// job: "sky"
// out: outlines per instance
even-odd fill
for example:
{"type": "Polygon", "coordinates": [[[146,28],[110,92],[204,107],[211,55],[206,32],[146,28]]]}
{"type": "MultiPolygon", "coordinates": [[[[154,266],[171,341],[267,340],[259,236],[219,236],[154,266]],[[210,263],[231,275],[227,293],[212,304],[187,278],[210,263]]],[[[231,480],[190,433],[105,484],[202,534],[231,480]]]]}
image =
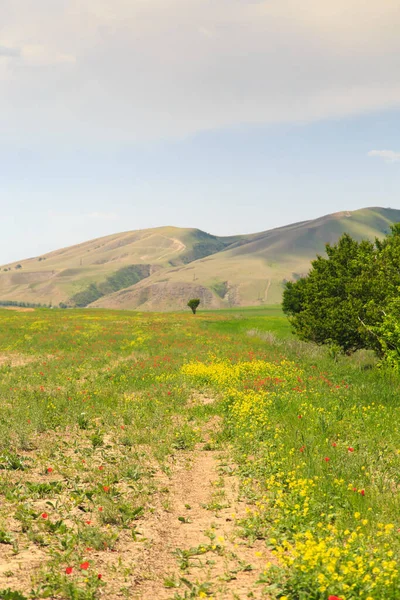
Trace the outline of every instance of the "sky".
{"type": "Polygon", "coordinates": [[[337,0],[333,3],[314,0],[102,0],[0,0],[0,222],[1,226],[0,265],[114,232],[168,225],[199,228],[220,235],[260,231],[338,211],[374,206],[400,208],[400,5],[398,0],[337,0]]]}

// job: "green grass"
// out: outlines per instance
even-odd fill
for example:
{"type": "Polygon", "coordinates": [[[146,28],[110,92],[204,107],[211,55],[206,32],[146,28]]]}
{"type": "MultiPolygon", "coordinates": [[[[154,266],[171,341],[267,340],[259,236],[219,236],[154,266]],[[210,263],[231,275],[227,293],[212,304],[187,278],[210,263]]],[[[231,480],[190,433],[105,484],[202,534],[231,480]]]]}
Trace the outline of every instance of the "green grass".
{"type": "MultiPolygon", "coordinates": [[[[253,306],[247,306],[235,307],[219,309],[217,314],[225,315],[229,316],[230,315],[234,316],[238,315],[240,316],[242,315],[246,318],[251,315],[262,316],[274,316],[285,317],[280,304],[265,304],[267,305],[253,306]]],[[[200,312],[205,313],[209,312],[215,315],[216,311],[214,310],[201,309],[200,312]]]]}
{"type": "Polygon", "coordinates": [[[141,521],[151,514],[153,503],[165,486],[159,473],[169,473],[172,456],[192,450],[202,439],[202,425],[218,416],[222,426],[207,444],[230,449],[230,461],[236,463],[241,480],[241,494],[250,509],[239,525],[244,539],[262,541],[275,557],[258,576],[266,596],[296,600],[327,600],[330,594],[346,600],[398,600],[400,445],[399,377],[376,368],[369,353],[350,358],[332,355],[326,350],[295,341],[278,306],[217,312],[154,314],[93,310],[37,310],[28,314],[0,310],[0,518],[1,546],[12,566],[24,550],[41,553],[32,578],[29,571],[0,576],[0,588],[32,598],[94,599],[116,595],[114,581],[121,581],[121,592],[135,582],[135,570],[125,562],[123,550],[127,544],[142,544],[141,521]],[[214,404],[196,405],[190,402],[194,391],[216,396],[214,404]]]}
{"type": "Polygon", "coordinates": [[[268,332],[283,338],[291,335],[290,325],[279,304],[261,307],[245,307],[220,310],[216,313],[211,311],[199,311],[203,316],[211,314],[211,319],[203,322],[202,326],[210,330],[232,335],[240,334],[257,336],[259,333],[268,332]],[[216,315],[220,315],[224,318],[216,320],[216,315]]]}

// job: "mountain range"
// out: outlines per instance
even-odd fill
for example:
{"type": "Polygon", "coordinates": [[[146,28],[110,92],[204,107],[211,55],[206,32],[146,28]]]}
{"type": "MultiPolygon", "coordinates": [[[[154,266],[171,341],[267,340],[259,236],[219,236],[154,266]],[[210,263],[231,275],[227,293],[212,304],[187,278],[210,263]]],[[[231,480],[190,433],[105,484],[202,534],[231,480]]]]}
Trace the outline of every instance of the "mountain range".
{"type": "Polygon", "coordinates": [[[119,233],[2,266],[0,270],[0,303],[11,301],[83,307],[87,306],[120,309],[155,310],[179,310],[185,308],[189,298],[200,297],[202,307],[217,308],[280,303],[284,282],[295,280],[308,272],[312,260],[319,254],[324,254],[326,243],[334,243],[345,231],[358,240],[380,238],[389,232],[391,224],[400,222],[400,210],[374,207],[354,211],[330,214],[314,220],[305,221],[252,234],[219,237],[197,229],[165,227],[119,233]]]}

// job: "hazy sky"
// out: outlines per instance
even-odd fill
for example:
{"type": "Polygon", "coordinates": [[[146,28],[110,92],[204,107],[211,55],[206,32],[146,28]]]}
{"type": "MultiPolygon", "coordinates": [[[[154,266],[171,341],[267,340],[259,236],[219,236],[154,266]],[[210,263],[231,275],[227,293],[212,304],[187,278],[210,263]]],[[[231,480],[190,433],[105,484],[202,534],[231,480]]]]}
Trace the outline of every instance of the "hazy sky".
{"type": "Polygon", "coordinates": [[[258,231],[336,211],[376,205],[400,208],[400,0],[204,0],[0,0],[0,213],[1,225],[0,264],[117,231],[163,225],[194,226],[219,234],[258,231]]]}

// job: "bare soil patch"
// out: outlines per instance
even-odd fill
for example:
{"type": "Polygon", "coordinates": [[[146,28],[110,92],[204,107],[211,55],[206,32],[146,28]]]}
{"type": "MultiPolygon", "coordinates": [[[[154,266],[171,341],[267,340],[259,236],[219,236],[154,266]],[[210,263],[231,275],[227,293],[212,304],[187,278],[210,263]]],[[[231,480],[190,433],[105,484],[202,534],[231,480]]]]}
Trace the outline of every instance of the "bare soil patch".
{"type": "Polygon", "coordinates": [[[200,392],[196,391],[194,391],[188,402],[188,406],[193,406],[206,405],[213,404],[216,402],[216,398],[200,392]]]}
{"type": "Polygon", "coordinates": [[[10,306],[3,306],[2,309],[9,310],[13,310],[19,312],[33,312],[36,310],[32,307],[28,307],[10,306]]]}
{"type": "Polygon", "coordinates": [[[31,582],[35,572],[39,569],[46,557],[45,552],[34,546],[21,549],[16,555],[13,551],[10,545],[0,544],[0,588],[5,589],[9,587],[12,589],[23,589],[29,591],[31,588],[31,582]]]}
{"type": "MultiPolygon", "coordinates": [[[[196,597],[205,584],[215,600],[232,600],[240,598],[266,598],[260,585],[256,583],[270,557],[263,542],[259,540],[252,546],[238,534],[237,521],[246,515],[246,504],[239,499],[239,481],[230,465],[223,465],[223,458],[218,451],[208,451],[200,447],[191,452],[183,452],[176,455],[171,475],[160,477],[160,490],[155,499],[153,513],[138,522],[138,530],[142,535],[137,542],[121,538],[116,554],[102,555],[108,571],[111,562],[122,560],[132,575],[125,580],[125,588],[129,598],[141,600],[169,600],[177,594],[183,597],[196,597]]],[[[107,598],[121,598],[121,582],[118,577],[107,586],[107,598]]]]}
{"type": "Polygon", "coordinates": [[[13,367],[22,366],[37,360],[37,357],[23,355],[17,354],[0,354],[0,366],[7,364],[11,365],[13,367]]]}

